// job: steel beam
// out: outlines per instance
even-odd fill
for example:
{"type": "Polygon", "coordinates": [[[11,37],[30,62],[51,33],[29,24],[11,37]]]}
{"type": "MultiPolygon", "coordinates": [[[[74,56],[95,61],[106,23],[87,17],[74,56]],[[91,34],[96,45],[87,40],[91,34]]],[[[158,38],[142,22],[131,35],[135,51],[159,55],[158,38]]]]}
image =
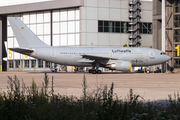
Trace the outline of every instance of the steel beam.
{"type": "Polygon", "coordinates": [[[2,37],[2,16],[0,16],[0,72],[2,72],[2,44],[3,46],[2,37]]]}
{"type": "Polygon", "coordinates": [[[166,22],[166,26],[165,24],[166,27],[167,25],[168,24],[171,17],[173,13],[173,7],[172,10],[166,22]]]}
{"type": "Polygon", "coordinates": [[[169,42],[171,45],[172,47],[172,42],[166,30],[166,34],[168,38],[169,42]]]}
{"type": "Polygon", "coordinates": [[[166,52],[165,51],[165,23],[166,25],[165,20],[165,2],[167,1],[163,0],[162,1],[162,51],[166,52]]]}

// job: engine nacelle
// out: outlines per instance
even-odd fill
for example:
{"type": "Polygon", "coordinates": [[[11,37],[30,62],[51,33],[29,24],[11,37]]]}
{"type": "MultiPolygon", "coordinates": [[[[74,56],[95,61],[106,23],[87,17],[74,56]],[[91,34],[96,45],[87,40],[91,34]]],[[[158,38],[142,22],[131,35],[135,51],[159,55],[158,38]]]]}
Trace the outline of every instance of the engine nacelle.
{"type": "Polygon", "coordinates": [[[123,71],[131,71],[132,66],[132,62],[128,61],[115,61],[108,66],[110,70],[114,70],[123,71]]]}

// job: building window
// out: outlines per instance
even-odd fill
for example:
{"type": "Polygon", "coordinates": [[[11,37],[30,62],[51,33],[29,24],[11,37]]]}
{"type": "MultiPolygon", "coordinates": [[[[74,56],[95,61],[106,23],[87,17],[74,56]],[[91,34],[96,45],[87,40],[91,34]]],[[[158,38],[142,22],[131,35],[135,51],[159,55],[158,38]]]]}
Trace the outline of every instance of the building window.
{"type": "Polygon", "coordinates": [[[103,28],[103,21],[98,21],[98,30],[99,32],[103,32],[104,31],[103,28]]]}
{"type": "Polygon", "coordinates": [[[176,29],[178,30],[174,30],[174,42],[180,42],[180,29],[176,29]]]}
{"type": "Polygon", "coordinates": [[[35,68],[36,64],[36,60],[32,60],[31,63],[31,67],[34,68],[35,68]]]}
{"type": "Polygon", "coordinates": [[[180,4],[179,0],[175,0],[174,3],[174,13],[180,13],[180,4]]]}
{"type": "Polygon", "coordinates": [[[115,24],[114,26],[114,21],[110,21],[109,24],[109,32],[114,32],[115,24]]]}
{"type": "Polygon", "coordinates": [[[9,60],[9,68],[13,68],[14,66],[14,61],[13,60],[9,60]]]}
{"type": "Polygon", "coordinates": [[[139,23],[139,30],[141,34],[152,34],[152,23],[139,23]]]}
{"type": "Polygon", "coordinates": [[[128,24],[130,23],[126,22],[121,22],[121,33],[127,33],[128,31],[128,24]]]}
{"type": "Polygon", "coordinates": [[[39,68],[43,68],[43,60],[38,60],[38,66],[39,68]]]}
{"type": "Polygon", "coordinates": [[[46,68],[50,68],[51,67],[51,63],[46,61],[46,68]]]}
{"type": "Polygon", "coordinates": [[[147,23],[142,23],[142,25],[143,33],[147,34],[148,32],[148,28],[147,23]]]}
{"type": "Polygon", "coordinates": [[[174,6],[174,13],[180,13],[180,6],[176,6],[175,8],[174,6]]]}
{"type": "Polygon", "coordinates": [[[70,46],[79,45],[79,41],[80,23],[80,18],[79,14],[80,12],[79,8],[73,8],[75,9],[71,9],[53,10],[52,13],[52,45],[55,46],[65,46],[69,45],[70,46]]]}
{"type": "Polygon", "coordinates": [[[20,64],[20,60],[15,60],[15,68],[19,68],[20,64]]]}
{"type": "Polygon", "coordinates": [[[142,34],[143,32],[143,28],[142,23],[139,23],[139,33],[142,34]]]}
{"type": "Polygon", "coordinates": [[[104,21],[104,32],[109,32],[109,21],[104,21]]]}
{"type": "Polygon", "coordinates": [[[29,68],[29,60],[24,60],[24,68],[29,68]]]}
{"type": "Polygon", "coordinates": [[[121,33],[119,32],[123,33],[127,33],[128,31],[128,22],[113,21],[98,21],[98,32],[106,32],[117,33],[121,33]]]}
{"type": "Polygon", "coordinates": [[[152,24],[153,23],[148,23],[148,34],[152,34],[152,28],[153,30],[152,24]]]}
{"type": "Polygon", "coordinates": [[[180,27],[180,15],[174,15],[174,27],[180,27]]]}
{"type": "MultiPolygon", "coordinates": [[[[128,29],[130,28],[129,22],[117,21],[105,21],[99,20],[98,23],[98,32],[103,32],[118,33],[128,33],[128,29]]],[[[145,34],[152,34],[152,23],[139,23],[139,29],[140,33],[145,34]]]]}
{"type": "Polygon", "coordinates": [[[115,31],[116,33],[120,33],[120,22],[116,21],[115,24],[115,31]]]}

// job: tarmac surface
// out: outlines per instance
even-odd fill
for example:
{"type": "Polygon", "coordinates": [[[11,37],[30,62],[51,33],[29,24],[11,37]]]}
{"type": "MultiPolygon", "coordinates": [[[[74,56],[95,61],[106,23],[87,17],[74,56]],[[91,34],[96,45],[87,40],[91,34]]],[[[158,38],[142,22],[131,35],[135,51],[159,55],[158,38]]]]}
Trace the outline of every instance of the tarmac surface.
{"type": "MultiPolygon", "coordinates": [[[[142,73],[133,73],[107,72],[108,73],[97,74],[85,73],[86,81],[87,81],[88,90],[91,91],[97,88],[98,87],[103,88],[104,84],[108,86],[108,89],[113,81],[114,85],[114,93],[116,93],[119,97],[120,98],[125,99],[129,93],[130,88],[132,88],[134,94],[138,94],[144,98],[146,100],[152,100],[150,101],[159,100],[164,100],[168,99],[168,95],[170,94],[174,97],[174,93],[180,92],[180,75],[179,73],[173,74],[152,73],[148,74],[142,73]]],[[[84,74],[84,73],[70,73],[60,72],[56,73],[48,72],[49,80],[50,80],[49,87],[50,89],[52,78],[53,75],[54,79],[54,87],[55,93],[57,93],[65,95],[71,95],[79,97],[82,96],[82,82],[84,74]]],[[[0,92],[5,91],[7,90],[7,86],[8,86],[7,82],[8,78],[7,76],[14,77],[15,74],[17,76],[19,80],[23,80],[26,85],[28,86],[32,85],[31,84],[33,78],[38,86],[42,86],[42,84],[44,76],[44,72],[0,72],[0,92]]]]}

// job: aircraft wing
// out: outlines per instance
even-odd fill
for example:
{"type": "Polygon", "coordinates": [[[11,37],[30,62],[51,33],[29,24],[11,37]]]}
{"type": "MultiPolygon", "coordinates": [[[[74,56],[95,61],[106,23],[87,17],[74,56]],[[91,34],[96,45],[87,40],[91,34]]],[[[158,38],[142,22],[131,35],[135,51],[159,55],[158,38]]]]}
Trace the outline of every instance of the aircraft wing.
{"type": "Polygon", "coordinates": [[[90,55],[82,55],[82,57],[90,60],[100,61],[105,60],[111,60],[109,59],[114,60],[119,60],[115,58],[105,57],[98,56],[90,55]]]}
{"type": "Polygon", "coordinates": [[[34,52],[34,50],[26,48],[22,48],[18,47],[19,48],[7,48],[15,52],[21,53],[27,55],[29,55],[34,52]]]}

